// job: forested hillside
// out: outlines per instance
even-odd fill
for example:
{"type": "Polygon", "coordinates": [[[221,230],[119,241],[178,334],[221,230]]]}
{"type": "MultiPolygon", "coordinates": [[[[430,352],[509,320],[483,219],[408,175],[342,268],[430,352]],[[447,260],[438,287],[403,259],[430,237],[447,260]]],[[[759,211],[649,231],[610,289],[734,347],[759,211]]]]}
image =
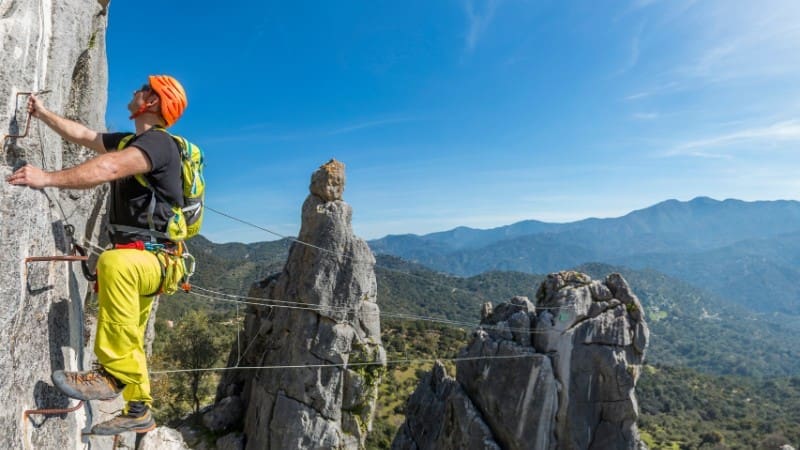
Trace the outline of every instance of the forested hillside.
{"type": "MultiPolygon", "coordinates": [[[[796,333],[792,323],[785,323],[779,318],[770,320],[727,303],[710,293],[654,271],[639,271],[599,264],[578,265],[575,270],[584,272],[597,279],[616,271],[622,274],[640,298],[645,308],[652,335],[647,359],[653,363],[691,367],[704,372],[753,376],[780,376],[800,373],[800,334],[796,333]]],[[[481,304],[486,301],[497,303],[508,300],[515,295],[523,295],[533,299],[543,275],[533,275],[516,272],[491,272],[467,278],[461,278],[435,272],[393,257],[378,256],[379,303],[384,313],[401,312],[477,323],[481,304]]]]}
{"type": "MultiPolygon", "coordinates": [[[[798,442],[800,414],[800,333],[780,317],[766,318],[733,305],[706,291],[654,271],[640,271],[600,264],[591,264],[575,267],[597,279],[616,271],[622,273],[642,301],[652,333],[647,365],[638,390],[642,413],[641,426],[644,438],[655,448],[759,448],[766,442],[798,442]]],[[[478,323],[480,307],[485,302],[499,303],[519,294],[534,299],[543,275],[496,271],[465,278],[442,273],[390,256],[377,256],[378,300],[383,315],[382,336],[391,360],[455,356],[474,327],[436,323],[437,319],[478,323]]],[[[191,245],[194,253],[203,255],[194,281],[197,286],[245,296],[249,283],[281,269],[289,246],[288,241],[253,244],[215,244],[197,238],[191,245]]],[[[386,448],[402,418],[403,404],[429,363],[392,365],[382,386],[375,431],[370,439],[372,448],[386,448]]],[[[214,327],[213,341],[231,342],[237,325],[236,303],[217,301],[184,293],[163,301],[159,320],[173,319],[180,325],[186,310],[216,311],[214,321],[225,326],[214,327]]],[[[192,405],[192,399],[187,392],[171,394],[170,418],[192,405]]],[[[168,355],[169,364],[181,364],[174,353],[168,355]]],[[[163,337],[174,339],[179,331],[165,331],[163,337]]]]}
{"type": "MultiPolygon", "coordinates": [[[[746,377],[711,375],[691,369],[658,364],[647,364],[636,389],[640,410],[639,425],[643,440],[653,449],[776,449],[781,444],[800,443],[800,376],[763,379],[746,377]]],[[[409,358],[453,358],[468,339],[468,331],[439,325],[424,325],[389,320],[383,322],[384,341],[390,360],[409,358]]],[[[371,449],[387,449],[397,428],[402,421],[404,402],[415,388],[422,372],[430,368],[430,364],[392,366],[381,389],[375,430],[370,437],[371,449]]],[[[453,365],[449,364],[448,370],[453,370],[453,365]]]]}

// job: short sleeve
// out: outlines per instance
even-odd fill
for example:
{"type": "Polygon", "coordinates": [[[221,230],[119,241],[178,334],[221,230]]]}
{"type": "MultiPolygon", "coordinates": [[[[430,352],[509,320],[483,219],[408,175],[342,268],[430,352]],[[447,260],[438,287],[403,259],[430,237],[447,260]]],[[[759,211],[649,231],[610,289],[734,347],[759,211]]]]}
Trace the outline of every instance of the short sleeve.
{"type": "Polygon", "coordinates": [[[103,145],[106,150],[116,150],[119,144],[123,138],[132,134],[132,133],[117,132],[115,133],[105,133],[101,134],[103,145]]]}
{"type": "Polygon", "coordinates": [[[158,131],[149,131],[138,136],[129,146],[138,148],[147,156],[152,166],[152,172],[160,172],[166,169],[177,152],[171,152],[172,146],[172,138],[167,133],[158,131]]]}

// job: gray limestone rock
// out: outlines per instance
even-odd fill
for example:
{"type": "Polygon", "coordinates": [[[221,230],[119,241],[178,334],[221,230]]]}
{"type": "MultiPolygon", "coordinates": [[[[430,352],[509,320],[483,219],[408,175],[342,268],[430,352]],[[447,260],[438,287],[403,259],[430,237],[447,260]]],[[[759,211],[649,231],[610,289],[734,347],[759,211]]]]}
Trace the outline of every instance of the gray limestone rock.
{"type": "Polygon", "coordinates": [[[406,405],[406,421],[399,430],[392,444],[392,450],[406,449],[423,450],[449,450],[472,449],[500,450],[501,448],[495,440],[490,428],[467,394],[456,380],[448,376],[444,367],[440,362],[436,362],[432,371],[424,376],[417,389],[409,399],[406,405]]]}
{"type": "Polygon", "coordinates": [[[463,421],[471,415],[453,417],[445,408],[447,401],[435,399],[432,391],[447,399],[461,395],[477,410],[497,445],[509,449],[644,449],[635,423],[639,414],[635,390],[649,337],[640,302],[623,278],[613,273],[602,281],[591,280],[587,275],[575,271],[550,274],[538,289],[536,306],[523,297],[517,297],[490,310],[483,307],[481,327],[475,332],[469,345],[460,352],[455,381],[444,381],[437,368],[423,380],[407,403],[406,420],[395,439],[392,449],[445,448],[483,448],[479,445],[468,447],[453,434],[443,437],[439,424],[463,421]],[[446,395],[441,394],[442,386],[448,386],[446,395]]]}
{"type": "Polygon", "coordinates": [[[219,438],[216,442],[216,450],[245,450],[245,443],[244,436],[240,433],[232,433],[219,438]]]}
{"type": "Polygon", "coordinates": [[[353,235],[351,225],[352,209],[340,199],[344,187],[344,165],[333,160],[313,173],[311,191],[302,208],[302,224],[298,240],[311,245],[293,244],[283,271],[254,285],[249,295],[275,301],[274,306],[250,307],[240,341],[247,343],[242,354],[232,351],[229,361],[244,366],[296,366],[292,368],[233,371],[225,373],[218,389],[218,401],[232,394],[239,394],[244,404],[244,431],[247,449],[335,448],[354,449],[362,447],[371,425],[378,385],[385,367],[386,357],[380,338],[379,308],[376,302],[377,287],[374,271],[375,259],[366,243],[353,235]],[[281,308],[281,300],[305,305],[294,309],[281,308]]]}
{"type": "Polygon", "coordinates": [[[327,202],[341,200],[345,185],[345,165],[342,163],[333,159],[323,165],[316,171],[312,175],[310,189],[312,194],[327,202]]]}
{"type": "MultiPolygon", "coordinates": [[[[68,223],[74,227],[74,237],[96,240],[104,210],[104,188],[82,191],[37,190],[9,185],[2,180],[0,184],[0,340],[0,402],[7,407],[0,409],[0,428],[5,448],[83,448],[81,431],[98,413],[90,404],[71,414],[46,419],[38,414],[23,422],[23,411],[40,408],[62,408],[75,404],[52,387],[49,375],[56,369],[78,369],[89,366],[90,353],[85,352],[85,320],[82,307],[87,296],[87,286],[76,264],[53,261],[22,263],[27,257],[65,255],[71,251],[64,225],[68,223]]],[[[106,15],[102,4],[88,0],[71,0],[39,2],[20,0],[0,1],[3,49],[0,53],[0,95],[3,99],[0,113],[2,152],[0,156],[0,179],[4,180],[13,170],[27,162],[51,171],[81,163],[90,156],[89,150],[64,144],[60,137],[34,118],[27,127],[27,96],[16,96],[20,92],[50,90],[38,96],[51,111],[77,119],[95,129],[104,129],[107,82],[105,46],[106,15]],[[6,135],[24,134],[27,129],[27,136],[5,139],[6,135]]],[[[99,443],[92,448],[107,448],[111,446],[99,443]]]]}
{"type": "Polygon", "coordinates": [[[213,408],[204,414],[202,420],[205,427],[214,432],[219,432],[224,431],[234,425],[241,419],[243,412],[243,405],[241,399],[237,396],[230,396],[215,404],[213,408]]]}
{"type": "Polygon", "coordinates": [[[189,450],[180,433],[173,429],[165,427],[159,427],[151,432],[145,434],[137,446],[135,450],[189,450]]]}

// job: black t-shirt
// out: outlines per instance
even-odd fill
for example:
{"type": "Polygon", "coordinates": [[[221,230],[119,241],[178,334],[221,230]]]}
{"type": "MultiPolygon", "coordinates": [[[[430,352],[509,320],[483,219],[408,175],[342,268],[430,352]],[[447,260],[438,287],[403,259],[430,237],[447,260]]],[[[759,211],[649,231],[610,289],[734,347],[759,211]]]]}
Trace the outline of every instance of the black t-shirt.
{"type": "MultiPolygon", "coordinates": [[[[152,170],[144,176],[156,193],[156,206],[153,216],[154,225],[157,231],[164,232],[169,219],[172,215],[172,205],[184,207],[181,171],[181,159],[177,143],[167,132],[153,128],[131,139],[125,146],[139,148],[150,161],[152,170]]],[[[111,181],[111,196],[109,218],[111,224],[149,229],[147,214],[152,194],[151,190],[142,185],[132,176],[111,181]]],[[[106,133],[102,136],[104,147],[109,151],[115,151],[122,139],[133,133],[106,133]]],[[[140,236],[132,236],[125,233],[112,234],[112,242],[123,243],[142,238],[140,236]]]]}

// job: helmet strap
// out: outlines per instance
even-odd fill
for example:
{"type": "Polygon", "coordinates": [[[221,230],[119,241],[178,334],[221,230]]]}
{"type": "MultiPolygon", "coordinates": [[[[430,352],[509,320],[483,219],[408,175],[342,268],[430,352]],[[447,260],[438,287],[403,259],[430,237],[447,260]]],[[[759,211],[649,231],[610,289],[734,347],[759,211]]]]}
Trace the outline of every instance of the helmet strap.
{"type": "Polygon", "coordinates": [[[149,112],[158,115],[160,118],[160,115],[154,111],[149,111],[150,108],[154,106],[159,102],[154,101],[152,102],[148,102],[143,104],[139,107],[137,111],[130,115],[129,119],[131,120],[135,119],[145,113],[149,112]]]}

